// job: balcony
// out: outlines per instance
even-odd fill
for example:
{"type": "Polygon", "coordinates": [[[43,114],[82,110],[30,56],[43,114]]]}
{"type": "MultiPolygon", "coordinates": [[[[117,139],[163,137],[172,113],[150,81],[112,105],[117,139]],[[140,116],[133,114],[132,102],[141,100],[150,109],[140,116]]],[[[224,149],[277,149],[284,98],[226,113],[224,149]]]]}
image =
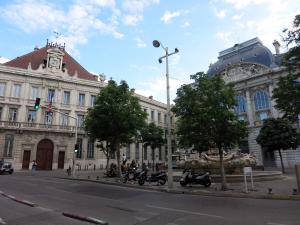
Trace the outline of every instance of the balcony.
{"type": "MultiPolygon", "coordinates": [[[[18,129],[19,131],[23,131],[27,130],[36,131],[56,132],[65,133],[63,132],[70,133],[74,133],[75,131],[75,126],[61,125],[46,124],[42,124],[31,122],[24,122],[4,121],[0,121],[0,128],[5,129],[13,130],[18,129]]],[[[84,128],[82,127],[78,127],[77,131],[82,134],[85,133],[84,128]]]]}

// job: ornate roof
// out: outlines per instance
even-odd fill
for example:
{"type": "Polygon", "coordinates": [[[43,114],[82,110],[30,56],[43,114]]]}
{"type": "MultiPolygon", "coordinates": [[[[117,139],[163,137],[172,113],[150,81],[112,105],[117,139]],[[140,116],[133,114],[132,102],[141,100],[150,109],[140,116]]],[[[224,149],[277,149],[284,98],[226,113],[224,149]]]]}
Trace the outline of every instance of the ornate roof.
{"type": "Polygon", "coordinates": [[[273,55],[269,49],[263,45],[261,41],[257,38],[255,38],[239,44],[236,44],[232,47],[220,52],[219,54],[218,61],[210,66],[207,72],[208,76],[212,76],[222,71],[229,66],[232,66],[236,64],[243,63],[250,63],[257,64],[265,66],[269,68],[273,68],[277,67],[281,65],[281,55],[273,55]]]}
{"type": "Polygon", "coordinates": [[[31,52],[27,54],[18,57],[12,60],[5,63],[4,64],[4,65],[12,67],[22,68],[23,69],[27,69],[30,63],[31,69],[36,70],[42,65],[48,64],[47,60],[49,60],[49,50],[52,49],[56,49],[62,52],[63,52],[62,60],[61,65],[62,65],[60,69],[63,71],[67,68],[67,72],[70,76],[74,76],[77,72],[77,77],[82,79],[91,80],[98,80],[98,76],[96,76],[92,74],[85,69],[71,56],[65,51],[64,46],[56,45],[58,44],[48,43],[48,41],[46,46],[40,49],[36,48],[31,52]]]}

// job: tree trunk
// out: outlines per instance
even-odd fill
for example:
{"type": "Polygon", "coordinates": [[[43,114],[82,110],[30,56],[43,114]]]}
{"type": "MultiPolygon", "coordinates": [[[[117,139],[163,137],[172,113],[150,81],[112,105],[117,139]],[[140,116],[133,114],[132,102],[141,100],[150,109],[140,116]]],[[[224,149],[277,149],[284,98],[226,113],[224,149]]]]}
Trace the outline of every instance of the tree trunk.
{"type": "Polygon", "coordinates": [[[280,149],[278,150],[279,154],[281,163],[282,173],[285,173],[285,170],[282,157],[281,150],[280,149]]]}
{"type": "Polygon", "coordinates": [[[109,163],[110,159],[109,154],[108,152],[106,155],[107,162],[106,167],[106,171],[110,170],[109,169],[109,163]]]}
{"type": "Polygon", "coordinates": [[[225,173],[223,158],[223,152],[222,147],[218,147],[219,152],[220,164],[220,168],[221,184],[221,190],[227,190],[226,178],[225,173]]]}
{"type": "Polygon", "coordinates": [[[118,174],[120,178],[122,174],[120,160],[120,145],[119,141],[116,141],[115,147],[117,155],[117,160],[118,170],[118,174]]]}
{"type": "Polygon", "coordinates": [[[154,167],[155,153],[155,149],[152,148],[152,171],[154,171],[155,167],[154,167]]]}

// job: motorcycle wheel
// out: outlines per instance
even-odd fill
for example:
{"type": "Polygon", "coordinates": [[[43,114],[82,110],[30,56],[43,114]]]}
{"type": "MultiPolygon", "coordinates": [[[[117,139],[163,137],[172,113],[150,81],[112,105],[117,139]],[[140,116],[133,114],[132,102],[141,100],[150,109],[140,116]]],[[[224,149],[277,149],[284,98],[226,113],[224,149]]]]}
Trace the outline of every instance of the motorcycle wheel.
{"type": "Polygon", "coordinates": [[[127,178],[125,175],[122,179],[122,182],[125,183],[126,183],[128,179],[127,178]]]}
{"type": "Polygon", "coordinates": [[[211,185],[211,181],[209,180],[207,180],[204,184],[205,187],[210,187],[211,185]]]}
{"type": "Polygon", "coordinates": [[[183,187],[186,186],[186,182],[184,181],[180,181],[180,185],[183,187]]]}
{"type": "Polygon", "coordinates": [[[143,179],[139,179],[138,182],[138,184],[142,186],[143,184],[144,186],[145,180],[143,179]]]}
{"type": "Polygon", "coordinates": [[[166,179],[159,179],[158,183],[161,185],[164,185],[166,183],[166,179]]]}

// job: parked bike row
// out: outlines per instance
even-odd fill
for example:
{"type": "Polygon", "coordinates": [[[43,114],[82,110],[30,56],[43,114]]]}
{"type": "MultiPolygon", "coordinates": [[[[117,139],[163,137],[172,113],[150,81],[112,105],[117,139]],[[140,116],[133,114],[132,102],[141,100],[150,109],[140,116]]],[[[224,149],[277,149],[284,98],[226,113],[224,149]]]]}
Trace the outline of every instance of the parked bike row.
{"type": "MultiPolygon", "coordinates": [[[[164,185],[167,181],[167,174],[165,171],[161,171],[153,173],[150,172],[149,168],[144,165],[143,164],[142,168],[133,167],[129,167],[128,169],[122,171],[122,176],[121,178],[123,183],[125,183],[129,181],[133,181],[138,182],[139,185],[144,185],[147,181],[149,184],[154,182],[158,184],[159,185],[164,185]]],[[[208,172],[196,172],[190,169],[186,169],[185,171],[184,169],[182,176],[180,180],[180,185],[184,187],[185,186],[187,185],[198,184],[208,187],[211,185],[211,178],[208,172]]],[[[109,177],[116,177],[118,173],[117,172],[117,165],[112,163],[109,169],[106,174],[109,177]]]]}

